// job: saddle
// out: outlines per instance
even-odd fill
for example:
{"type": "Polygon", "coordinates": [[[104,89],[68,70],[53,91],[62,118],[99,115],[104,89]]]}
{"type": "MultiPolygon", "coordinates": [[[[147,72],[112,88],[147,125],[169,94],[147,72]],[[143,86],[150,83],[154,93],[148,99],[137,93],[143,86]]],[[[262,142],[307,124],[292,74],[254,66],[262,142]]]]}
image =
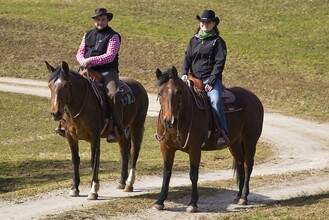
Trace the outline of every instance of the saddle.
{"type": "MultiPolygon", "coordinates": [[[[103,84],[103,76],[98,72],[89,68],[85,69],[80,69],[79,72],[80,74],[85,76],[89,83],[92,89],[92,90],[96,96],[99,104],[103,111],[103,116],[105,119],[105,125],[101,133],[105,131],[107,131],[108,132],[106,136],[110,133],[116,133],[117,139],[113,142],[118,141],[118,133],[117,129],[114,124],[113,116],[112,116],[107,97],[107,89],[103,84]]],[[[129,86],[129,85],[124,82],[121,80],[119,80],[118,91],[121,95],[121,99],[123,106],[123,107],[132,103],[135,102],[135,95],[133,91],[129,86]]]]}
{"type": "MultiPolygon", "coordinates": [[[[189,74],[188,77],[189,83],[190,81],[189,86],[193,88],[194,93],[193,91],[192,93],[194,97],[195,101],[200,109],[208,109],[207,105],[210,105],[209,100],[204,89],[204,84],[203,86],[202,80],[196,78],[191,74],[189,74]]],[[[235,112],[236,111],[240,111],[242,108],[241,104],[240,104],[235,95],[235,94],[223,85],[222,96],[222,101],[224,105],[224,109],[225,113],[235,112]]]]}
{"type": "MultiPolygon", "coordinates": [[[[105,101],[106,102],[107,102],[106,93],[107,88],[103,85],[103,76],[98,72],[89,68],[80,68],[79,72],[82,76],[83,74],[89,82],[92,88],[98,99],[100,105],[103,106],[105,101]]],[[[123,106],[129,105],[135,101],[135,96],[131,88],[124,82],[120,80],[119,81],[118,90],[121,94],[123,106]]]]}
{"type": "MultiPolygon", "coordinates": [[[[189,74],[188,79],[189,79],[188,84],[196,104],[197,104],[198,108],[205,110],[206,114],[204,119],[207,120],[209,124],[209,128],[205,130],[205,145],[207,145],[208,134],[208,129],[213,131],[214,135],[216,139],[220,137],[222,132],[223,132],[218,122],[215,112],[212,107],[208,97],[204,89],[204,86],[201,80],[198,79],[189,74]]],[[[222,101],[224,105],[224,109],[225,113],[240,111],[242,107],[239,103],[234,93],[228,89],[223,85],[222,97],[222,101]]]]}

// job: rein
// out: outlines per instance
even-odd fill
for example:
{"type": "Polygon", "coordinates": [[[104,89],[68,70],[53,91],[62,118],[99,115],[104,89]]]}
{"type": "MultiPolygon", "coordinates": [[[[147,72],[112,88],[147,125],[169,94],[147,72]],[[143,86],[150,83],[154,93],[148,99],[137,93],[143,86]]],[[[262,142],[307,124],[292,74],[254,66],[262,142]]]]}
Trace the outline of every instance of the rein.
{"type": "MultiPolygon", "coordinates": [[[[184,146],[181,146],[180,141],[181,137],[180,139],[179,125],[178,123],[177,126],[177,136],[178,142],[182,148],[185,148],[187,146],[189,139],[191,131],[192,126],[192,122],[194,114],[194,108],[192,95],[191,97],[190,95],[191,99],[192,102],[191,107],[192,105],[191,110],[192,113],[189,122],[190,120],[190,122],[187,135],[184,146]]],[[[190,86],[189,89],[191,90],[190,86]]],[[[178,122],[179,123],[179,119],[178,122]]]]}
{"type": "Polygon", "coordinates": [[[64,111],[68,113],[69,116],[70,114],[70,117],[74,119],[78,117],[80,115],[86,104],[87,97],[88,95],[89,89],[88,82],[86,85],[86,92],[84,102],[78,113],[73,116],[72,115],[69,110],[68,107],[69,102],[71,97],[72,97],[72,84],[70,84],[69,91],[69,96],[67,102],[64,107],[64,111]]]}

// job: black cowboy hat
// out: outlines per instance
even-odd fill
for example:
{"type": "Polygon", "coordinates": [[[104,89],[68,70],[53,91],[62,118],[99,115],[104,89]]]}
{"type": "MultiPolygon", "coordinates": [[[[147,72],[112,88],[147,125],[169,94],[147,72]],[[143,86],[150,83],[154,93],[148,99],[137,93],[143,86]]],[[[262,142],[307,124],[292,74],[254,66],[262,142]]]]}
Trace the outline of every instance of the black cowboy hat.
{"type": "Polygon", "coordinates": [[[109,21],[111,21],[113,17],[113,14],[108,12],[107,11],[105,8],[99,8],[95,9],[94,15],[90,17],[93,18],[100,16],[105,15],[107,16],[109,21]]]}
{"type": "Polygon", "coordinates": [[[215,21],[216,23],[216,25],[218,25],[220,21],[220,19],[219,18],[215,16],[215,12],[211,10],[206,10],[202,13],[201,18],[198,14],[196,17],[200,22],[204,22],[215,21]]]}

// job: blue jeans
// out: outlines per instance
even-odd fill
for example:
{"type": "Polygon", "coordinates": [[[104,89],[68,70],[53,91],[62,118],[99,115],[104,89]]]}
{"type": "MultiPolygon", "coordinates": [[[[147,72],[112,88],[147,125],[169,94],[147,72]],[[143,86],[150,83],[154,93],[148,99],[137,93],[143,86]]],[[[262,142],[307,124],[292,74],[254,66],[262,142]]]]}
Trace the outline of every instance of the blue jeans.
{"type": "MultiPolygon", "coordinates": [[[[213,84],[212,89],[211,91],[207,92],[207,95],[210,101],[211,105],[214,110],[219,121],[219,123],[221,127],[226,133],[228,136],[228,131],[224,109],[224,105],[222,101],[222,82],[219,80],[215,80],[217,81],[213,84]]],[[[208,81],[203,81],[204,84],[208,83],[206,82],[208,81]]]]}

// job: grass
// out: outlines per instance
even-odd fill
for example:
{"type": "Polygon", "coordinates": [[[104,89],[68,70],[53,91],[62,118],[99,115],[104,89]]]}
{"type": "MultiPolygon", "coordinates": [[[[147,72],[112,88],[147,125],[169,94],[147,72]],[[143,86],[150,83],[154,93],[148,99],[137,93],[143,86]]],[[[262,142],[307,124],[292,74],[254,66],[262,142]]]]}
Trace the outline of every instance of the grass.
{"type": "Polygon", "coordinates": [[[1,60],[0,75],[46,80],[48,75],[44,63],[45,59],[55,66],[65,59],[74,70],[78,68],[75,55],[84,31],[92,27],[90,16],[95,8],[101,5],[110,9],[114,14],[114,19],[110,23],[113,28],[122,34],[123,40],[120,55],[120,69],[122,75],[131,76],[142,82],[150,93],[156,91],[154,84],[156,68],[164,69],[174,65],[180,70],[187,43],[197,24],[195,15],[201,13],[204,8],[213,8],[221,19],[220,31],[228,46],[228,56],[226,68],[224,72],[224,83],[228,86],[241,86],[252,90],[259,96],[267,109],[273,109],[287,114],[328,122],[329,110],[328,92],[329,71],[329,48],[327,43],[329,39],[329,19],[327,18],[328,2],[324,0],[303,1],[293,0],[289,1],[281,0],[269,3],[263,0],[254,1],[248,0],[240,2],[232,1],[219,2],[214,0],[209,1],[205,4],[196,0],[186,1],[153,1],[139,0],[138,3],[126,0],[116,2],[73,0],[60,1],[52,0],[37,1],[19,0],[11,2],[1,0],[0,18],[1,22],[0,31],[2,53],[0,55],[1,60]]]}
{"type": "MultiPolygon", "coordinates": [[[[321,122],[329,122],[329,70],[329,37],[328,0],[286,0],[268,1],[262,0],[228,1],[206,1],[140,0],[136,1],[122,0],[118,1],[54,0],[0,0],[0,42],[1,54],[0,76],[47,80],[48,76],[44,61],[57,65],[63,60],[67,61],[71,68],[78,69],[75,55],[84,31],[92,27],[90,16],[95,8],[104,6],[114,13],[114,18],[110,25],[122,35],[122,45],[120,53],[120,75],[133,77],[142,83],[149,92],[157,92],[154,84],[156,68],[164,69],[174,65],[180,69],[188,40],[192,35],[197,24],[195,15],[200,14],[205,8],[214,9],[221,20],[220,31],[228,46],[228,57],[224,73],[224,83],[228,86],[241,86],[251,90],[259,96],[267,111],[276,111],[321,122]]],[[[0,199],[13,198],[58,188],[69,188],[71,181],[71,167],[70,154],[66,141],[54,135],[53,130],[57,123],[51,121],[48,112],[50,104],[48,99],[36,97],[4,93],[0,92],[0,117],[1,121],[0,144],[0,199]]],[[[298,214],[297,208],[302,208],[301,213],[307,213],[305,206],[311,205],[319,213],[326,213],[322,203],[328,204],[327,194],[311,197],[314,203],[310,204],[303,198],[299,199],[301,205],[291,207],[284,203],[237,214],[232,218],[255,219],[267,218],[274,219],[287,219],[304,218],[298,214]],[[291,210],[297,215],[288,215],[291,210]]],[[[147,121],[146,132],[139,162],[137,175],[160,174],[162,170],[162,161],[158,144],[153,138],[155,118],[148,117],[147,121]]],[[[102,142],[101,180],[118,179],[118,148],[114,145],[108,145],[102,142]]],[[[232,163],[228,151],[203,153],[202,170],[228,169],[232,163]]],[[[89,146],[82,141],[80,150],[82,183],[87,184],[90,178],[89,157],[89,146]]],[[[175,163],[175,172],[187,172],[187,154],[177,153],[175,163]]],[[[266,145],[259,142],[256,160],[259,163],[270,156],[266,145]]],[[[292,205],[297,200],[291,200],[292,205]]]]}

